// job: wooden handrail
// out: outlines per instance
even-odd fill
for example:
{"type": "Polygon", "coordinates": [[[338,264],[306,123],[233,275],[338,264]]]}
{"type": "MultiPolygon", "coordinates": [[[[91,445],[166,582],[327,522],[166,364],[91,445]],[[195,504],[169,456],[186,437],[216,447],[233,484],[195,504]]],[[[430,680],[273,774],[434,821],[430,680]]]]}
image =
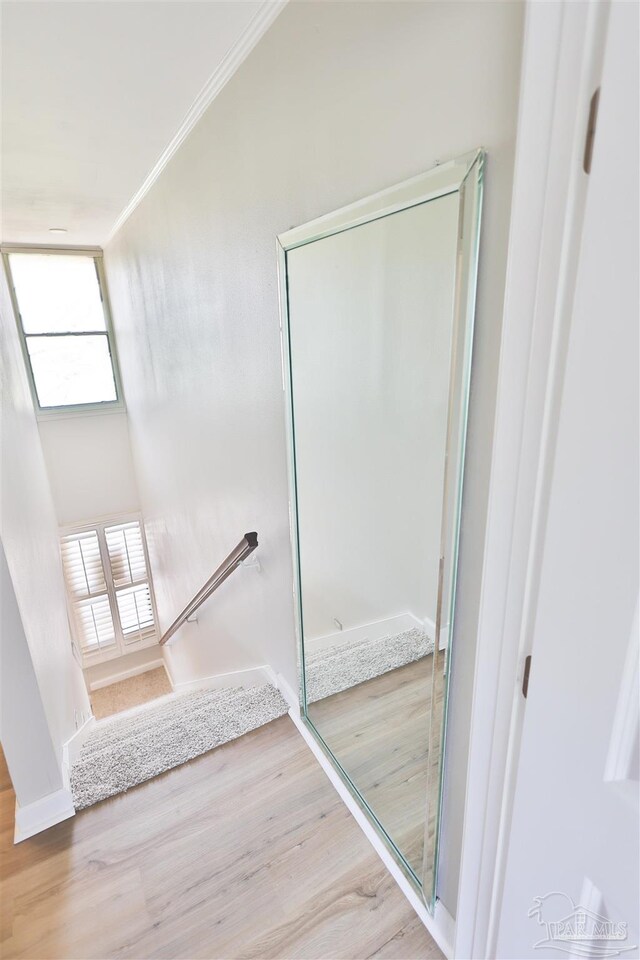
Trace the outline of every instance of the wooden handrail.
{"type": "Polygon", "coordinates": [[[193,598],[163,635],[160,640],[160,645],[164,645],[173,635],[199,607],[204,602],[258,546],[257,532],[250,532],[245,534],[243,538],[193,598]]]}

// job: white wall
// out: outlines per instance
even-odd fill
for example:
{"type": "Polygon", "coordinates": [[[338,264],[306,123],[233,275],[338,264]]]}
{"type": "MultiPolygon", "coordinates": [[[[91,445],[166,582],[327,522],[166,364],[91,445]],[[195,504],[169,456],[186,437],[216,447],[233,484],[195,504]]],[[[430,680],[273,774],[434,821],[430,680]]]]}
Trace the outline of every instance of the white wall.
{"type": "Polygon", "coordinates": [[[435,624],[437,599],[458,226],[459,196],[454,194],[290,251],[287,256],[290,350],[292,367],[302,604],[305,641],[336,633],[335,617],[347,629],[408,613],[435,624]]]}
{"type": "Polygon", "coordinates": [[[47,723],[29,650],[3,549],[0,544],[0,738],[19,806],[26,806],[62,788],[62,776],[47,723]]]}
{"type": "Polygon", "coordinates": [[[69,245],[100,244],[162,153],[197,96],[262,5],[258,0],[195,0],[91,2],[3,4],[2,57],[3,165],[2,230],[4,242],[51,244],[50,225],[61,224],[68,229],[63,241],[69,245]]]}
{"type": "Polygon", "coordinates": [[[126,413],[110,414],[74,416],[39,421],[38,426],[57,517],[59,525],[83,522],[114,514],[134,513],[141,509],[131,453],[126,413]]]}
{"type": "MultiPolygon", "coordinates": [[[[104,414],[72,416],[39,420],[38,427],[58,524],[62,526],[87,522],[111,516],[139,513],[141,509],[129,438],[128,419],[125,412],[104,414]]],[[[83,673],[87,684],[119,675],[127,670],[162,658],[161,648],[155,646],[86,668],[83,673]]]]}
{"type": "Polygon", "coordinates": [[[90,708],[81,670],[72,654],[59,547],[57,522],[17,331],[13,317],[5,277],[3,271],[0,280],[0,359],[3,389],[2,432],[2,539],[15,595],[57,760],[61,761],[63,744],[75,731],[75,715],[89,716],[90,708]]]}
{"type": "Polygon", "coordinates": [[[113,682],[113,677],[118,678],[130,671],[143,670],[163,661],[162,649],[155,645],[107,661],[89,666],[84,671],[84,675],[89,691],[94,683],[104,684],[108,682],[113,682]]]}
{"type": "Polygon", "coordinates": [[[523,6],[517,2],[344,3],[293,3],[288,6],[219,96],[135,212],[107,248],[105,256],[143,512],[147,520],[160,617],[165,626],[245,530],[258,529],[263,573],[239,571],[202,610],[200,626],[186,628],[192,639],[178,638],[172,664],[175,674],[211,673],[268,661],[294,685],[296,678],[283,407],[274,237],[285,230],[428,169],[436,162],[484,145],[488,154],[461,552],[448,755],[457,795],[446,799],[441,887],[443,902],[455,912],[456,876],[468,734],[468,692],[473,666],[503,296],[518,92],[523,6]]]}

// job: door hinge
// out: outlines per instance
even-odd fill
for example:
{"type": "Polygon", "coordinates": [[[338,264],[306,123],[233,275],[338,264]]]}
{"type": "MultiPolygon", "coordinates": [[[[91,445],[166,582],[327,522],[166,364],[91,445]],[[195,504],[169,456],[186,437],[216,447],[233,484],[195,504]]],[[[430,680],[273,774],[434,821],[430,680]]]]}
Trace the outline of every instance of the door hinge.
{"type": "Polygon", "coordinates": [[[527,698],[529,683],[530,672],[531,664],[531,655],[527,655],[525,659],[522,686],[522,693],[525,699],[527,698]]]}
{"type": "Polygon", "coordinates": [[[590,174],[591,170],[598,109],[600,94],[600,87],[597,88],[592,97],[590,103],[589,115],[585,143],[583,162],[583,168],[586,174],[590,174]]]}

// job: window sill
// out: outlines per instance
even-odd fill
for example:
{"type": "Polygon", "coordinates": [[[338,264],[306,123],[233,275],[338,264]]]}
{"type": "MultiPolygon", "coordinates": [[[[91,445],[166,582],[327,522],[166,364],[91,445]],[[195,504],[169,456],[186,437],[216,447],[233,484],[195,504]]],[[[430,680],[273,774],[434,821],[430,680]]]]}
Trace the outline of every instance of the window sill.
{"type": "Polygon", "coordinates": [[[81,654],[82,663],[80,667],[84,670],[96,665],[118,659],[141,650],[157,646],[159,651],[161,650],[159,643],[159,636],[156,632],[153,636],[145,637],[134,643],[123,643],[118,642],[117,646],[106,649],[89,652],[87,651],[81,654]]]}
{"type": "Polygon", "coordinates": [[[74,419],[80,417],[86,417],[105,416],[126,413],[126,407],[123,401],[119,401],[106,404],[92,404],[53,408],[35,409],[37,421],[44,421],[66,419],[74,419]]]}

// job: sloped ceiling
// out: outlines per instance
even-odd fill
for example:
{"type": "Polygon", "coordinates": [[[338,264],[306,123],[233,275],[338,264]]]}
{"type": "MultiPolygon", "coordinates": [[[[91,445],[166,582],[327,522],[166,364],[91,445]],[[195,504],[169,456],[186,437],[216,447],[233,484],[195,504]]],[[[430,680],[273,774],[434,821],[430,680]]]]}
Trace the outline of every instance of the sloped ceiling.
{"type": "Polygon", "coordinates": [[[279,6],[250,0],[178,2],[171,0],[99,0],[92,2],[26,2],[2,2],[2,241],[12,243],[103,244],[170,144],[185,128],[185,121],[217,85],[216,76],[228,76],[240,62],[240,53],[266,28],[265,9],[279,6]],[[66,228],[65,235],[52,235],[49,228],[66,228]]]}

